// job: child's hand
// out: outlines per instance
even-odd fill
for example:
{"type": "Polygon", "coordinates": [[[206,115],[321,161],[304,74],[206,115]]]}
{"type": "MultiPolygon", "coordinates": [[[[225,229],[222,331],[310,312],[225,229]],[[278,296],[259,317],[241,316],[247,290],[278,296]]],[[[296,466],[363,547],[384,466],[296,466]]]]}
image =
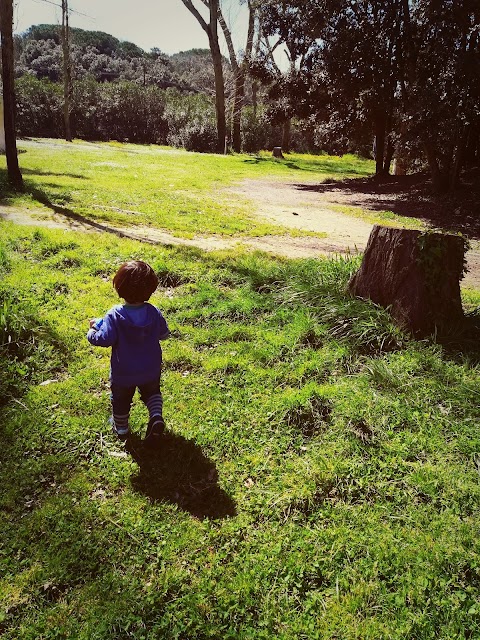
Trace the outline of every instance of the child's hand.
{"type": "Polygon", "coordinates": [[[92,328],[96,329],[95,325],[96,323],[96,319],[90,319],[89,322],[89,327],[92,328]]]}

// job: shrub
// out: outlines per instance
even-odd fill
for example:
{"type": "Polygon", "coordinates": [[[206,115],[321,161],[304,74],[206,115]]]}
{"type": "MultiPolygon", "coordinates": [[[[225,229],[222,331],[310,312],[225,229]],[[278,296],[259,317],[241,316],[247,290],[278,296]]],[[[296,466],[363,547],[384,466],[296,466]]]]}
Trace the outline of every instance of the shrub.
{"type": "Polygon", "coordinates": [[[248,107],[243,110],[242,115],[242,147],[244,152],[251,153],[267,148],[268,132],[272,127],[264,120],[263,115],[255,115],[252,107],[248,107]]]}
{"type": "Polygon", "coordinates": [[[63,97],[61,85],[45,80],[39,80],[29,75],[24,75],[16,81],[17,117],[17,128],[19,135],[24,136],[57,137],[63,134],[63,117],[62,113],[63,97]]]}
{"type": "Polygon", "coordinates": [[[185,96],[174,90],[167,90],[166,95],[165,117],[168,123],[168,144],[178,147],[182,147],[190,151],[205,152],[212,152],[216,149],[217,137],[214,108],[211,100],[203,94],[185,96]]]}

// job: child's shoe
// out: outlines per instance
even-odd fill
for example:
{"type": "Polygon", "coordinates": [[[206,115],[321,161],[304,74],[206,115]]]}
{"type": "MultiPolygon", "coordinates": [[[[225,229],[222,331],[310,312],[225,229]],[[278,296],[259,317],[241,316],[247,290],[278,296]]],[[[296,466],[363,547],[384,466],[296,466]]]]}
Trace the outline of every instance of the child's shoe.
{"type": "Polygon", "coordinates": [[[157,446],[164,431],[165,427],[165,422],[161,416],[153,416],[149,421],[144,441],[144,444],[152,448],[157,446]]]}
{"type": "Polygon", "coordinates": [[[130,432],[128,428],[128,426],[126,430],[117,428],[114,421],[113,417],[112,415],[109,419],[110,426],[111,424],[112,431],[117,437],[120,441],[125,442],[128,438],[130,434],[130,432]]]}

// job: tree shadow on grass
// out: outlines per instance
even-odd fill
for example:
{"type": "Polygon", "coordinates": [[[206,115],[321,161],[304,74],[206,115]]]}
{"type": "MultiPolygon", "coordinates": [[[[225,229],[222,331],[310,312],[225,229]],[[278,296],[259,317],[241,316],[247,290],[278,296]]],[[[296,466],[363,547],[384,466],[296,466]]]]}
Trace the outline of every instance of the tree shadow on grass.
{"type": "MultiPolygon", "coordinates": [[[[24,192],[30,194],[34,199],[48,208],[53,212],[64,217],[70,224],[73,228],[75,224],[80,225],[85,230],[93,230],[114,235],[118,237],[138,241],[156,246],[162,243],[144,236],[138,236],[90,219],[64,206],[53,203],[47,194],[40,189],[26,182],[24,192]]],[[[5,198],[1,198],[0,203],[6,203],[5,198]]]]}
{"type": "MultiPolygon", "coordinates": [[[[293,170],[298,170],[303,172],[318,173],[327,172],[344,174],[344,173],[364,175],[365,171],[358,171],[352,168],[347,169],[337,163],[326,160],[321,162],[315,162],[302,161],[298,163],[294,160],[271,157],[252,156],[242,162],[246,164],[256,165],[261,163],[269,165],[274,165],[279,164],[293,170]]],[[[302,185],[296,185],[300,187],[302,185]]],[[[315,187],[317,185],[311,185],[315,187]]]]}
{"type": "Polygon", "coordinates": [[[183,510],[200,519],[220,519],[236,515],[236,508],[234,502],[218,484],[218,474],[215,464],[204,455],[199,446],[181,436],[165,432],[157,449],[153,450],[143,446],[140,438],[134,434],[130,436],[126,449],[139,466],[139,473],[131,478],[133,489],[145,495],[153,502],[169,502],[177,505],[183,510]]]}
{"type": "Polygon", "coordinates": [[[49,171],[38,169],[34,170],[26,168],[21,168],[22,175],[52,176],[57,177],[66,177],[85,180],[87,179],[85,175],[65,172],[59,172],[49,171]]]}
{"type": "Polygon", "coordinates": [[[442,346],[445,359],[460,363],[467,361],[473,366],[478,366],[480,363],[480,307],[467,314],[459,320],[443,329],[439,334],[435,336],[435,341],[442,346]]]}
{"type": "MultiPolygon", "coordinates": [[[[144,236],[137,236],[107,225],[98,222],[80,214],[67,207],[54,203],[45,191],[35,186],[27,180],[24,180],[24,184],[23,193],[31,195],[33,199],[42,204],[56,214],[65,218],[67,224],[74,228],[79,226],[86,230],[92,230],[111,234],[119,237],[138,241],[157,246],[160,242],[144,236]]],[[[10,205],[10,198],[15,193],[9,185],[6,170],[0,170],[0,205],[10,205]]],[[[61,198],[66,199],[66,197],[63,193],[61,198]]]]}

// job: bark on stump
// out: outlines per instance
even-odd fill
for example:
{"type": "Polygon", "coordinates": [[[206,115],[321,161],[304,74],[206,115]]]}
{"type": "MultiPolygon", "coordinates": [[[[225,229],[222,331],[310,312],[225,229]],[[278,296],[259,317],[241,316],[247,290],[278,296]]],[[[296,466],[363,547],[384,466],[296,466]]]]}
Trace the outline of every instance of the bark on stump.
{"type": "Polygon", "coordinates": [[[273,147],[272,156],[278,158],[284,158],[282,151],[282,147],[273,147]]]}
{"type": "Polygon", "coordinates": [[[463,319],[459,282],[464,274],[465,240],[459,236],[386,227],[375,225],[371,232],[360,269],[349,282],[349,291],[355,296],[368,299],[388,309],[395,320],[403,327],[410,330],[417,336],[428,336],[438,328],[447,328],[450,323],[463,319]]]}

